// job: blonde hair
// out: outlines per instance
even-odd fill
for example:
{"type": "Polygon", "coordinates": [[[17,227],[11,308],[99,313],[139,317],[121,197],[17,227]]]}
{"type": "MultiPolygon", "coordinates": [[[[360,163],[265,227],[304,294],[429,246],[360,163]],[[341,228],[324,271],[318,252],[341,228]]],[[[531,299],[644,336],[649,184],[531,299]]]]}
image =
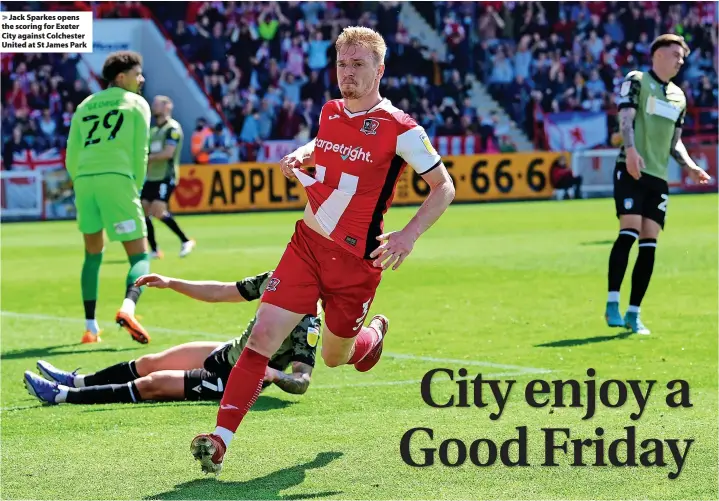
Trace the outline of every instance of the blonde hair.
{"type": "Polygon", "coordinates": [[[335,47],[338,53],[343,46],[360,46],[371,50],[377,65],[382,64],[385,58],[387,47],[383,37],[378,33],[370,28],[357,26],[351,26],[344,29],[336,40],[335,47]]]}

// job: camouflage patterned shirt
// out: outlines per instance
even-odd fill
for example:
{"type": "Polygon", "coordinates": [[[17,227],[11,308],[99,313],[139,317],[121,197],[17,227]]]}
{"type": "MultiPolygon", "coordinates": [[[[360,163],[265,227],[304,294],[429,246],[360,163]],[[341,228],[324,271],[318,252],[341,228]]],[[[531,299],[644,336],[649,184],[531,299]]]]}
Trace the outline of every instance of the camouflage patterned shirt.
{"type": "MultiPolygon", "coordinates": [[[[315,367],[316,348],[319,340],[321,325],[321,320],[319,316],[305,315],[271,358],[268,366],[283,372],[293,362],[300,362],[315,367]]],[[[253,277],[248,277],[236,283],[239,292],[246,301],[253,301],[259,299],[264,291],[272,275],[272,270],[253,277]]],[[[242,335],[226,344],[231,346],[227,352],[227,361],[231,366],[235,365],[249,338],[252,328],[256,321],[256,317],[250,321],[242,335]]]]}

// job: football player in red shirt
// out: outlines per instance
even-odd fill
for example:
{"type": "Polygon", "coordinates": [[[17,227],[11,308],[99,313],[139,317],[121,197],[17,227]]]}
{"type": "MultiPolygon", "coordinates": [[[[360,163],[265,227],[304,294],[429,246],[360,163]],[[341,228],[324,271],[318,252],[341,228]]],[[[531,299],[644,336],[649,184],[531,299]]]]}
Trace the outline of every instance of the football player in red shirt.
{"type": "Polygon", "coordinates": [[[360,372],[368,371],[379,361],[389,321],[382,315],[374,316],[367,327],[363,325],[384,270],[397,269],[412,250],[415,242],[442,214],[453,200],[455,191],[450,176],[423,129],[408,115],[379,95],[379,84],[384,72],[385,42],[379,34],[366,27],[347,27],[337,39],[337,76],[343,99],[326,102],[321,112],[317,138],[281,160],[281,168],[285,176],[298,179],[305,188],[309,203],[262,297],[255,326],[245,348],[230,375],[218,414],[215,433],[198,435],[192,440],[191,451],[205,472],[220,473],[225,451],[244,416],[258,397],[269,358],[305,314],[316,312],[318,298],[322,300],[325,313],[325,328],[322,334],[322,358],[329,368],[351,363],[360,372]],[[400,231],[384,233],[382,216],[390,207],[398,179],[407,164],[429,184],[430,193],[411,221],[400,231]],[[310,166],[315,168],[313,176],[302,168],[310,166]]]}

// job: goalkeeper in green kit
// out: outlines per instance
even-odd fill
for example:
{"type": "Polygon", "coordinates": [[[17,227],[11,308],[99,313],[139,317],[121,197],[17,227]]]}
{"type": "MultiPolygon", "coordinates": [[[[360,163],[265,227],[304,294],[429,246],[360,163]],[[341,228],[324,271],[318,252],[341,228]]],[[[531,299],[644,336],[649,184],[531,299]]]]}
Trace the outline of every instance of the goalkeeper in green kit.
{"type": "Polygon", "coordinates": [[[142,74],[142,57],[135,52],[121,51],[109,55],[103,65],[102,76],[109,84],[108,88],[85,99],[78,107],[72,118],[66,154],[66,165],[74,186],[78,226],[84,237],[85,255],[81,277],[81,286],[87,327],[81,342],[91,343],[100,341],[99,330],[95,315],[98,292],[99,272],[104,250],[104,231],[111,241],[121,241],[125,249],[131,266],[127,275],[125,298],[116,316],[116,322],[127,330],[137,342],[146,343],[150,341],[149,335],[135,317],[135,307],[141,292],[134,284],[139,277],[149,273],[149,259],[147,248],[145,219],[139,196],[146,175],[150,124],[150,107],[139,92],[145,80],[142,74]]]}

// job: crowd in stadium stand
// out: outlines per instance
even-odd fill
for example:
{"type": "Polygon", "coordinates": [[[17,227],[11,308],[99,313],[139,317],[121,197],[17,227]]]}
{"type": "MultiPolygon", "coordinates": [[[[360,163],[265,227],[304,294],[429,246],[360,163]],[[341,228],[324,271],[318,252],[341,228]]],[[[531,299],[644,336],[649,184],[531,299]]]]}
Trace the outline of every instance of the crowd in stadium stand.
{"type": "MultiPolygon", "coordinates": [[[[647,71],[651,65],[649,50],[652,40],[661,33],[672,32],[683,36],[693,50],[676,80],[684,91],[690,108],[717,108],[717,7],[715,2],[510,2],[491,1],[487,2],[412,2],[415,6],[445,39],[450,52],[452,65],[462,71],[473,73],[487,85],[492,95],[516,122],[523,125],[528,134],[533,135],[535,112],[614,110],[619,85],[627,72],[636,69],[647,71]]],[[[717,113],[706,112],[697,115],[704,126],[716,125],[717,113]]],[[[686,118],[690,128],[695,117],[691,114],[686,118]]]]}
{"type": "Polygon", "coordinates": [[[152,4],[152,8],[184,55],[197,80],[220,109],[243,145],[257,145],[268,139],[291,139],[306,140],[316,135],[320,106],[329,99],[340,97],[337,86],[332,43],[344,26],[359,24],[372,27],[384,36],[388,44],[387,67],[380,92],[400,108],[409,112],[425,127],[431,136],[480,134],[485,142],[493,133],[493,117],[482,120],[468,101],[466,73],[455,70],[432,54],[423,55],[423,48],[417,39],[411,38],[399,19],[399,2],[380,2],[373,4],[350,2],[273,2],[265,3],[243,2],[191,2],[187,4],[152,4]]]}
{"type": "MultiPolygon", "coordinates": [[[[388,42],[387,68],[380,92],[422,124],[431,136],[477,135],[481,150],[495,151],[503,135],[494,112],[481,117],[467,96],[472,74],[485,83],[495,99],[531,137],[535,131],[535,118],[546,112],[614,109],[616,92],[626,71],[649,68],[649,44],[660,32],[682,33],[693,50],[677,80],[684,90],[690,107],[717,108],[717,14],[714,2],[412,2],[448,45],[448,61],[441,61],[409,33],[399,20],[399,2],[291,2],[33,2],[49,10],[94,10],[96,18],[154,18],[175,43],[190,70],[234,134],[221,125],[209,124],[205,148],[220,153],[236,143],[240,145],[240,160],[254,159],[260,143],[269,139],[307,140],[315,135],[320,107],[326,100],[338,97],[332,42],[343,26],[359,24],[376,28],[388,42]]],[[[63,148],[72,110],[90,92],[77,73],[78,56],[46,54],[2,54],[2,125],[3,159],[12,158],[12,152],[21,149],[63,148]]],[[[690,127],[696,119],[708,127],[716,126],[717,112],[704,112],[686,117],[690,127]]]]}
{"type": "Polygon", "coordinates": [[[79,78],[77,67],[79,55],[30,53],[12,54],[5,53],[0,56],[2,65],[1,84],[3,90],[2,101],[2,124],[3,164],[6,168],[12,164],[13,154],[25,150],[43,151],[52,148],[64,148],[72,116],[77,105],[90,94],[83,79],[79,78]]]}

